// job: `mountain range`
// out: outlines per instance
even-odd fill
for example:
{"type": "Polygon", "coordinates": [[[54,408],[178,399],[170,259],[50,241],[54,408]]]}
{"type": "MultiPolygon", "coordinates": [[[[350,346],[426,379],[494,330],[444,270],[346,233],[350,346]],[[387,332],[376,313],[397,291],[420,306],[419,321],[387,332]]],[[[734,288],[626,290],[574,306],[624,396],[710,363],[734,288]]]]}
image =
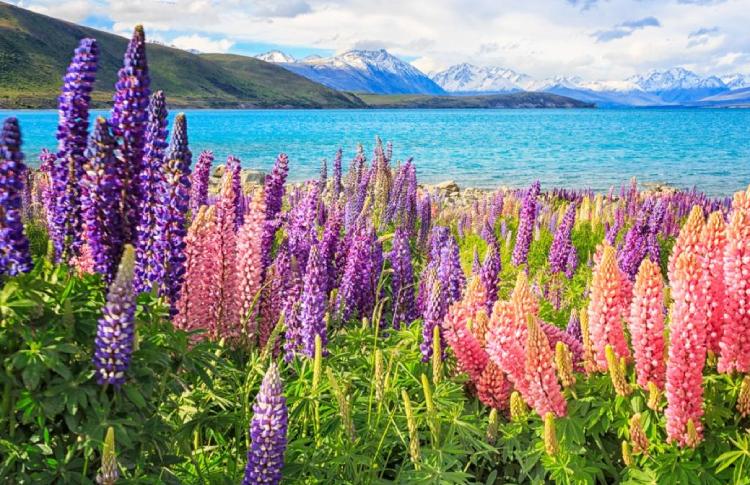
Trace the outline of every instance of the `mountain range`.
{"type": "Polygon", "coordinates": [[[623,80],[587,81],[577,77],[558,76],[546,79],[536,79],[508,68],[493,66],[477,66],[466,63],[458,64],[441,71],[427,75],[382,49],[377,51],[353,50],[327,58],[315,56],[299,60],[280,51],[272,51],[256,56],[260,59],[277,64],[289,70],[334,89],[356,92],[382,94],[479,95],[524,92],[546,92],[569,97],[603,107],[630,106],[750,106],[750,95],[744,90],[750,87],[750,77],[742,74],[703,77],[689,70],[679,67],[663,70],[655,70],[623,80]]]}

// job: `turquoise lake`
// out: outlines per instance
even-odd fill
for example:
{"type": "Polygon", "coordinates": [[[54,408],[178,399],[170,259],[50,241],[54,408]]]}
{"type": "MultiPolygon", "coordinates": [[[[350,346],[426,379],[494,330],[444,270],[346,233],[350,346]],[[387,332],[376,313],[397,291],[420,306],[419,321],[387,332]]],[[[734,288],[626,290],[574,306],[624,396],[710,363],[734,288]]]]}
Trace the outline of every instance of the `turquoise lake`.
{"type": "MultiPolygon", "coordinates": [[[[696,186],[712,195],[727,195],[750,184],[750,110],[668,109],[589,109],[583,110],[187,110],[190,145],[195,158],[201,150],[213,149],[219,164],[230,154],[240,157],[244,167],[269,168],[279,152],[287,153],[291,163],[291,181],[317,176],[322,158],[331,161],[338,146],[344,149],[344,168],[354,154],[358,143],[362,143],[370,157],[375,135],[394,143],[394,159],[414,157],[421,182],[427,183],[452,179],[463,186],[494,187],[499,185],[524,186],[538,178],[545,189],[558,186],[606,190],[635,176],[642,182],[663,182],[682,187],[696,186]]],[[[0,117],[15,115],[20,119],[27,161],[33,166],[42,147],[55,147],[56,111],[18,111],[0,110],[0,117]]]]}

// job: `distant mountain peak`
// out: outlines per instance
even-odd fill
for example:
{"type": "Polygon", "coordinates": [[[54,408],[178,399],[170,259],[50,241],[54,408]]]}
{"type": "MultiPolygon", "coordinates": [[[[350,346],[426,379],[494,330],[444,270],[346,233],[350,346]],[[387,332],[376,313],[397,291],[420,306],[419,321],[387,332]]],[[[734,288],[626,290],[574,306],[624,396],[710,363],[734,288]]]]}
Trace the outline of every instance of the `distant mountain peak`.
{"type": "Polygon", "coordinates": [[[272,50],[255,56],[257,59],[272,63],[293,63],[297,61],[294,57],[281,51],[277,50],[272,50]]]}
{"type": "Polygon", "coordinates": [[[527,83],[531,81],[530,77],[507,68],[495,66],[477,66],[465,62],[450,67],[446,70],[430,74],[432,79],[446,91],[453,92],[509,92],[526,90],[527,83]]]}

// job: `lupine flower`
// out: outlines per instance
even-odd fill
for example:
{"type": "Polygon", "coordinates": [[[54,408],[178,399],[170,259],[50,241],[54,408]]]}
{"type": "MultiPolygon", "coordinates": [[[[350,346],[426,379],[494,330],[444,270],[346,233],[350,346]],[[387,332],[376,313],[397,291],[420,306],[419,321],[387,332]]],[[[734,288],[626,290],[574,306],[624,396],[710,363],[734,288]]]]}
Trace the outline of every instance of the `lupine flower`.
{"type": "Polygon", "coordinates": [[[664,356],[664,318],[663,303],[664,299],[663,280],[659,266],[648,259],[643,259],[635,283],[628,324],[631,335],[638,383],[644,390],[648,388],[648,382],[654,382],[659,389],[663,389],[666,378],[664,356]]]}
{"type": "Polygon", "coordinates": [[[704,279],[707,284],[706,301],[707,313],[707,350],[717,355],[720,350],[719,344],[722,336],[725,317],[723,306],[726,295],[724,279],[724,255],[726,244],[726,226],[722,212],[716,211],[710,215],[701,235],[702,242],[705,252],[703,256],[704,266],[704,279]]]}
{"type": "Polygon", "coordinates": [[[343,149],[339,148],[334,159],[333,166],[333,183],[332,187],[334,196],[334,198],[338,198],[339,194],[343,193],[342,176],[342,150],[343,149]]]}
{"type": "Polygon", "coordinates": [[[737,403],[736,407],[738,412],[742,418],[750,416],[750,375],[746,375],[743,379],[740,387],[740,391],[738,395],[737,403]]]}
{"type": "Polygon", "coordinates": [[[17,118],[8,118],[4,121],[0,138],[0,275],[7,274],[12,276],[32,270],[32,263],[28,240],[25,235],[21,218],[21,193],[23,189],[23,181],[22,176],[27,170],[23,162],[23,154],[21,150],[21,136],[17,118]]]}
{"type": "Polygon", "coordinates": [[[452,235],[449,236],[440,250],[440,262],[438,268],[438,276],[444,285],[442,290],[447,303],[448,304],[460,299],[466,280],[460,261],[460,257],[458,245],[452,235]]]}
{"type": "Polygon", "coordinates": [[[342,321],[347,321],[354,317],[362,317],[371,315],[374,304],[376,286],[381,267],[377,265],[378,258],[377,254],[381,249],[373,230],[361,228],[356,230],[350,242],[341,286],[339,290],[337,307],[341,310],[342,321]]]}
{"type": "Polygon", "coordinates": [[[554,417],[554,412],[547,412],[544,416],[544,442],[545,452],[550,456],[557,454],[558,448],[558,443],[556,433],[556,429],[554,417]]]}
{"type": "Polygon", "coordinates": [[[428,235],[430,234],[431,226],[431,221],[432,207],[430,195],[426,194],[422,199],[419,209],[418,208],[420,222],[418,239],[420,247],[425,247],[428,241],[428,235]]]}
{"type": "Polygon", "coordinates": [[[324,191],[327,185],[328,178],[328,174],[327,159],[323,158],[321,162],[320,172],[319,179],[320,185],[324,191]]]}
{"type": "Polygon", "coordinates": [[[296,257],[298,262],[303,270],[306,266],[309,252],[314,240],[316,237],[316,215],[319,199],[319,190],[317,182],[311,182],[309,186],[304,198],[290,210],[287,231],[289,243],[289,249],[292,255],[296,257]]]}
{"type": "MultiPolygon", "coordinates": [[[[429,362],[433,351],[432,340],[434,327],[440,326],[445,314],[447,305],[442,288],[442,284],[437,272],[433,270],[427,276],[428,280],[427,287],[429,292],[429,296],[426,302],[423,319],[422,340],[420,347],[423,362],[429,362]]],[[[441,348],[444,348],[443,339],[441,333],[441,348]]]]}
{"type": "Polygon", "coordinates": [[[167,146],[167,111],[163,91],[157,91],[152,97],[148,110],[148,123],[146,129],[144,155],[140,177],[140,186],[142,193],[139,203],[139,211],[140,219],[137,229],[136,264],[136,288],[138,292],[148,291],[155,283],[161,288],[166,277],[166,252],[168,248],[162,223],[167,222],[162,216],[164,209],[161,200],[166,190],[164,172],[164,159],[167,146]]]}
{"type": "Polygon", "coordinates": [[[208,198],[209,180],[211,168],[214,158],[213,152],[209,151],[202,151],[195,165],[191,179],[191,185],[190,208],[192,214],[196,214],[201,206],[208,203],[208,198]]]}
{"type": "Polygon", "coordinates": [[[631,418],[629,422],[629,428],[630,440],[632,447],[634,453],[648,453],[649,445],[648,439],[643,429],[640,413],[636,413],[631,418]]]}
{"type": "Polygon", "coordinates": [[[607,368],[605,349],[606,345],[611,345],[617,357],[629,357],[629,351],[621,322],[627,313],[628,304],[624,279],[615,260],[615,251],[613,247],[606,243],[603,247],[600,259],[595,267],[592,280],[590,301],[588,311],[589,325],[595,360],[601,372],[607,368]]]}
{"type": "Polygon", "coordinates": [[[518,317],[517,306],[510,302],[504,301],[497,301],[493,309],[486,341],[486,349],[490,359],[501,369],[505,372],[515,388],[524,396],[529,396],[529,383],[526,379],[526,338],[527,328],[522,323],[524,317],[518,317]]]}
{"type": "Polygon", "coordinates": [[[184,277],[185,269],[184,241],[187,231],[187,213],[189,209],[191,153],[188,146],[187,125],[187,120],[184,114],[180,113],[175,116],[171,141],[163,168],[164,181],[161,196],[161,204],[162,208],[159,212],[160,244],[165,244],[166,250],[164,254],[166,267],[165,278],[161,285],[162,289],[161,294],[167,297],[173,314],[176,310],[175,306],[184,277]]]}
{"type": "Polygon", "coordinates": [[[632,391],[632,389],[626,378],[626,367],[625,358],[618,358],[615,353],[611,345],[607,344],[605,348],[605,356],[607,360],[607,366],[611,381],[618,396],[628,396],[632,391]]]}
{"type": "Polygon", "coordinates": [[[218,282],[215,291],[215,308],[214,321],[216,337],[238,338],[242,330],[240,323],[238,292],[237,253],[236,214],[236,205],[235,188],[230,171],[225,171],[220,197],[216,205],[217,223],[215,227],[216,234],[215,239],[216,246],[213,251],[219,259],[218,268],[218,282]]]}
{"type": "Polygon", "coordinates": [[[253,406],[253,417],[251,421],[249,433],[251,444],[247,454],[247,462],[243,485],[267,484],[277,484],[281,481],[287,440],[288,411],[283,393],[282,382],[276,364],[272,362],[266,372],[253,406]]]}
{"type": "Polygon", "coordinates": [[[734,371],[746,373],[750,372],[750,283],[747,276],[750,271],[750,186],[747,191],[734,193],[731,217],[726,230],[726,243],[724,255],[724,279],[726,294],[723,304],[723,310],[726,315],[724,330],[719,343],[720,351],[718,370],[723,373],[730,373],[734,371]]]}
{"type": "Polygon", "coordinates": [[[240,228],[237,235],[237,254],[236,258],[238,278],[239,304],[239,316],[244,326],[244,334],[253,336],[257,335],[255,323],[263,275],[262,260],[262,230],[265,217],[265,207],[262,199],[263,193],[258,191],[251,203],[243,224],[240,228]]]}
{"type": "Polygon", "coordinates": [[[81,183],[82,191],[82,207],[84,222],[84,231],[86,244],[91,252],[95,270],[104,276],[105,281],[111,281],[115,274],[116,266],[121,254],[123,239],[120,217],[120,198],[122,191],[121,181],[118,176],[115,154],[115,141],[111,136],[108,124],[104,117],[98,117],[91,137],[84,164],[85,175],[81,183]]]}
{"type": "Polygon", "coordinates": [[[558,343],[564,343],[571,355],[573,361],[576,365],[576,370],[579,370],[580,363],[583,362],[584,356],[584,352],[583,345],[574,337],[556,326],[540,320],[539,323],[540,327],[545,334],[549,342],[551,348],[553,351],[558,343]]]}
{"type": "Polygon", "coordinates": [[[658,237],[662,229],[663,222],[666,214],[666,204],[660,200],[655,205],[648,221],[648,234],[646,242],[646,249],[652,261],[656,262],[660,261],[660,257],[661,253],[659,244],[658,237]]]}
{"type": "Polygon", "coordinates": [[[451,305],[441,325],[445,342],[452,348],[460,368],[469,375],[474,382],[479,382],[488,362],[488,356],[483,347],[485,334],[479,335],[476,331],[476,324],[480,311],[484,312],[486,296],[486,292],[480,280],[475,276],[468,285],[465,297],[451,305]],[[470,331],[469,327],[470,323],[472,327],[470,331]]]}
{"type": "Polygon", "coordinates": [[[83,175],[83,158],[87,144],[89,120],[88,109],[96,73],[99,51],[96,39],[82,39],[74,54],[63,81],[61,95],[58,99],[59,113],[59,120],[57,132],[58,148],[57,159],[52,172],[52,188],[54,195],[53,214],[51,218],[51,236],[54,243],[58,260],[66,262],[78,254],[83,243],[81,211],[80,206],[81,200],[79,183],[83,175]]]}
{"type": "Polygon", "coordinates": [[[570,315],[568,324],[565,331],[569,335],[577,341],[583,346],[583,336],[581,327],[581,323],[576,311],[572,310],[570,315]]]}
{"type": "Polygon", "coordinates": [[[111,384],[118,388],[125,382],[125,374],[130,364],[135,335],[135,327],[134,318],[136,306],[136,297],[133,284],[134,268],[134,248],[128,244],[124,249],[116,277],[110,286],[106,303],[102,311],[102,317],[98,322],[96,340],[95,338],[93,363],[96,369],[97,383],[102,384],[111,384]]]}
{"type": "Polygon", "coordinates": [[[102,455],[102,462],[99,475],[97,473],[96,482],[100,485],[115,485],[119,477],[119,471],[116,457],[115,440],[115,433],[114,428],[110,426],[107,430],[102,455]]]}
{"type": "Polygon", "coordinates": [[[499,421],[498,416],[498,409],[492,408],[489,413],[487,430],[486,434],[487,442],[494,445],[497,442],[499,421]]]}
{"type": "Polygon", "coordinates": [[[558,375],[561,383],[564,388],[567,388],[575,384],[576,379],[573,373],[573,360],[572,355],[568,347],[562,342],[557,342],[555,348],[555,362],[558,375]]]}
{"type": "Polygon", "coordinates": [[[635,281],[636,276],[641,262],[648,252],[648,242],[650,231],[649,221],[651,210],[653,206],[653,200],[649,199],[642,207],[635,222],[625,235],[623,243],[618,255],[618,264],[620,268],[631,281],[635,281]]]}
{"type": "Polygon", "coordinates": [[[575,248],[572,243],[571,236],[573,227],[575,223],[576,211],[576,205],[571,203],[556,231],[552,245],[550,249],[548,259],[550,266],[550,273],[555,274],[565,271],[569,261],[571,252],[575,253],[575,248]]]}
{"type": "Polygon", "coordinates": [[[272,262],[272,248],[276,232],[280,225],[279,217],[285,192],[285,184],[289,169],[288,164],[288,157],[284,154],[280,154],[277,158],[271,172],[266,178],[264,188],[264,199],[266,206],[266,214],[263,232],[263,265],[265,269],[272,262]]]}
{"type": "Polygon", "coordinates": [[[398,227],[395,232],[391,251],[388,256],[393,272],[391,288],[392,288],[393,310],[393,328],[399,329],[402,323],[408,325],[418,317],[414,295],[414,283],[408,233],[404,228],[398,227]]]}
{"type": "Polygon", "coordinates": [[[496,242],[489,244],[484,261],[479,272],[479,276],[485,288],[487,296],[487,300],[486,309],[488,314],[491,313],[493,305],[497,301],[498,291],[499,276],[502,269],[502,264],[498,248],[496,242]]]}
{"type": "Polygon", "coordinates": [[[525,417],[527,413],[527,408],[526,404],[518,391],[512,391],[510,398],[510,415],[511,421],[519,421],[525,417]]]}
{"type": "Polygon", "coordinates": [[[525,194],[519,216],[519,220],[515,246],[513,251],[512,258],[513,264],[518,265],[526,263],[529,250],[531,243],[537,208],[537,198],[540,192],[540,185],[538,181],[532,184],[525,194]]]}
{"type": "Polygon", "coordinates": [[[244,198],[241,181],[241,161],[237,158],[230,155],[227,159],[225,167],[225,173],[231,174],[232,183],[233,185],[234,203],[236,215],[235,218],[236,228],[239,229],[244,221],[244,214],[245,210],[244,203],[244,198]]]}
{"type": "Polygon", "coordinates": [[[695,446],[702,437],[703,428],[701,420],[703,413],[703,369],[706,357],[706,300],[701,284],[703,273],[702,266],[697,256],[688,250],[684,250],[675,261],[672,285],[672,297],[674,301],[671,311],[669,353],[667,368],[666,393],[668,405],[666,411],[668,441],[675,441],[681,446],[695,446]],[[690,421],[695,428],[695,435],[687,428],[690,421]]]}
{"type": "Polygon", "coordinates": [[[313,357],[315,349],[314,344],[316,335],[320,337],[323,345],[324,353],[328,353],[325,349],[327,344],[327,332],[325,318],[326,304],[325,281],[327,277],[326,262],[321,256],[319,244],[314,244],[310,251],[309,261],[306,269],[300,309],[301,339],[300,337],[301,352],[309,358],[313,357]]]}
{"type": "Polygon", "coordinates": [[[692,209],[685,224],[682,227],[679,234],[674,243],[668,262],[668,275],[670,284],[674,278],[674,273],[677,259],[684,252],[692,253],[701,258],[704,256],[704,249],[702,246],[701,235],[705,222],[703,211],[700,206],[695,205],[692,209]]]}
{"type": "Polygon", "coordinates": [[[509,408],[509,404],[510,394],[513,388],[511,383],[508,379],[505,374],[494,362],[488,361],[479,379],[476,383],[477,391],[477,396],[482,403],[494,409],[504,410],[509,408]]]}
{"type": "Polygon", "coordinates": [[[327,294],[331,292],[338,284],[343,268],[342,262],[337,258],[337,254],[341,240],[342,212],[337,205],[333,205],[330,209],[323,233],[321,243],[321,254],[323,258],[327,263],[327,276],[325,289],[327,294]]]}
{"type": "Polygon", "coordinates": [[[537,322],[537,317],[531,316],[528,320],[527,326],[525,372],[525,378],[528,383],[528,390],[525,399],[541,417],[550,411],[559,416],[564,416],[566,412],[566,402],[562,394],[553,363],[554,356],[546,336],[537,322]]]}
{"type": "Polygon", "coordinates": [[[143,26],[137,24],[125,53],[122,67],[118,72],[118,79],[116,83],[110,122],[114,133],[120,140],[120,150],[122,161],[120,166],[124,193],[123,207],[124,211],[126,240],[136,235],[137,225],[140,219],[138,205],[143,192],[140,182],[140,174],[143,168],[143,155],[150,90],[150,79],[146,56],[146,44],[143,26]]]}

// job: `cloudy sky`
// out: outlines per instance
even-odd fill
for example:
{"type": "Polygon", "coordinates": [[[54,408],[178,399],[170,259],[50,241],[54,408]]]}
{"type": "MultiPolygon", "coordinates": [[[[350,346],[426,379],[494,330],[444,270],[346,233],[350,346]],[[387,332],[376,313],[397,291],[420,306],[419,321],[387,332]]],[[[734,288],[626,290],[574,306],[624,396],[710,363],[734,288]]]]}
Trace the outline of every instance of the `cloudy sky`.
{"type": "Polygon", "coordinates": [[[149,38],[205,52],[231,52],[250,55],[274,48],[299,56],[315,53],[325,55],[353,48],[385,48],[427,72],[461,62],[505,66],[540,78],[561,75],[577,75],[589,80],[617,80],[652,68],[685,67],[702,74],[726,74],[736,72],[750,74],[750,0],[367,0],[10,0],[17,4],[42,13],[126,35],[137,22],[145,24],[149,38]]]}

